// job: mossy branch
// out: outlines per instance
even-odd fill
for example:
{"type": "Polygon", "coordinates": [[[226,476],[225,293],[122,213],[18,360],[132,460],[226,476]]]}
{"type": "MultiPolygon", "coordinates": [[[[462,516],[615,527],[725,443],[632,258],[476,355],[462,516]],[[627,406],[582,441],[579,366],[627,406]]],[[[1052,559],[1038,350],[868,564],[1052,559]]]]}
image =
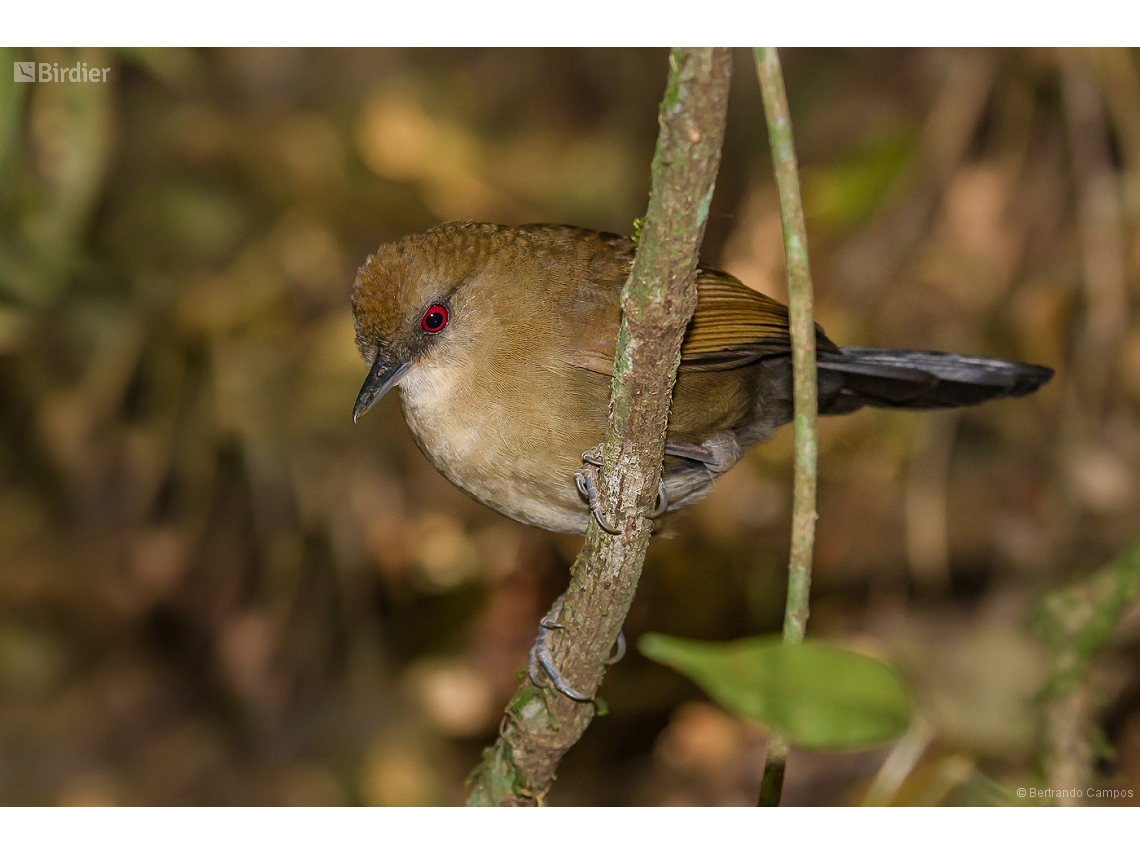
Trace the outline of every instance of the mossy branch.
{"type": "MultiPolygon", "coordinates": [[[[754,51],[767,125],[774,173],[778,191],[785,250],[794,382],[794,464],[793,511],[787,597],[783,633],[785,643],[796,644],[804,639],[809,611],[809,600],[816,517],[817,453],[818,446],[816,425],[818,405],[813,290],[808,258],[806,231],[790,115],[779,57],[776,48],[758,48],[754,51]]],[[[781,734],[772,733],[770,739],[759,804],[776,805],[780,799],[788,744],[781,734]]]]}
{"type": "MultiPolygon", "coordinates": [[[[618,340],[599,491],[605,518],[622,533],[607,535],[591,520],[584,548],[571,569],[571,582],[551,645],[555,665],[574,688],[592,695],[601,681],[606,661],[631,605],[653,526],[644,516],[653,509],[657,496],[670,405],[683,335],[697,303],[695,274],[722,147],[732,61],[729,49],[673,49],[668,80],[659,115],[660,130],[652,168],[652,191],[631,274],[620,295],[623,314],[618,340]]],[[[539,689],[526,681],[511,700],[500,729],[501,736],[472,773],[469,805],[542,805],[561,757],[576,743],[595,714],[595,704],[576,702],[548,688],[539,689]]]]}
{"type": "MultiPolygon", "coordinates": [[[[1049,649],[1051,660],[1050,677],[1043,693],[1043,761],[1050,788],[1065,793],[1084,790],[1090,782],[1096,757],[1094,747],[1097,737],[1093,721],[1093,708],[1087,668],[1093,655],[1110,643],[1113,631],[1128,608],[1140,598],[1140,543],[1139,539],[1109,563],[1081,582],[1050,594],[1043,601],[1036,615],[1035,628],[1049,649]]],[[[1077,804],[1083,800],[1065,795],[1058,800],[1062,803],[1077,804]]]]}

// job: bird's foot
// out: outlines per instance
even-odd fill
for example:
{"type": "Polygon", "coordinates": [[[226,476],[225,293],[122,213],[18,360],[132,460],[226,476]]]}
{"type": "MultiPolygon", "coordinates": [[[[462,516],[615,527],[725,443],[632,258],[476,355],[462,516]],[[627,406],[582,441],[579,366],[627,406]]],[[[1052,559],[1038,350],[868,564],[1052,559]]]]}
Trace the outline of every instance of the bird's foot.
{"type": "MultiPolygon", "coordinates": [[[[549,686],[575,701],[586,702],[593,700],[592,696],[586,695],[574,689],[560,673],[553,663],[549,644],[551,631],[566,628],[556,620],[561,613],[565,594],[556,600],[547,614],[540,622],[540,630],[529,655],[528,672],[531,682],[541,688],[549,686]]],[[[627,647],[624,634],[619,632],[616,644],[616,652],[604,663],[608,665],[613,664],[623,659],[627,647]]]]}
{"type": "MultiPolygon", "coordinates": [[[[603,518],[595,484],[595,474],[601,471],[601,446],[596,446],[582,455],[583,465],[575,475],[578,490],[587,501],[597,523],[606,532],[614,535],[620,534],[621,530],[610,527],[603,518]]],[[[663,478],[659,482],[657,507],[645,516],[650,519],[657,519],[668,510],[669,500],[663,478]]]]}

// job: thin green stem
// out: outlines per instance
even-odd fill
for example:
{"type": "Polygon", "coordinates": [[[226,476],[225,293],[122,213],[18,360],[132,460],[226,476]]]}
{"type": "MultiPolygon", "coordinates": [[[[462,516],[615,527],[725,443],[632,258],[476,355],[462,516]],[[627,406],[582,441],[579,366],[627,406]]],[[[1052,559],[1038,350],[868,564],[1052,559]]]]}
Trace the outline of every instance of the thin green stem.
{"type": "MultiPolygon", "coordinates": [[[[818,446],[816,425],[818,405],[812,282],[810,273],[805,224],[791,122],[779,56],[775,48],[754,48],[778,193],[785,250],[794,382],[794,484],[792,528],[787,597],[783,632],[785,643],[796,644],[803,640],[807,625],[816,516],[817,454],[818,446]]],[[[772,734],[761,792],[761,804],[777,804],[782,786],[788,743],[779,734],[772,734]]]]}
{"type": "Polygon", "coordinates": [[[769,735],[767,754],[758,802],[758,807],[775,807],[779,805],[785,775],[786,761],[788,750],[788,744],[786,739],[783,735],[773,731],[769,735]]]}

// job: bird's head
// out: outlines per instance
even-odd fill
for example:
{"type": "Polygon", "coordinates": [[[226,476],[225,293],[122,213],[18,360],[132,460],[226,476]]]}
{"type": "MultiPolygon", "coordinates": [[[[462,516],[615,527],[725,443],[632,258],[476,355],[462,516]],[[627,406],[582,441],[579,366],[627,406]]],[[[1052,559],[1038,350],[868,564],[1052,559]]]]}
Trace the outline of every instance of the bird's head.
{"type": "Polygon", "coordinates": [[[446,224],[381,246],[357,272],[352,300],[357,346],[371,367],[354,406],[353,417],[355,422],[410,371],[430,355],[440,356],[464,337],[463,328],[472,333],[472,307],[464,286],[483,269],[500,241],[498,227],[462,222],[446,224]]]}

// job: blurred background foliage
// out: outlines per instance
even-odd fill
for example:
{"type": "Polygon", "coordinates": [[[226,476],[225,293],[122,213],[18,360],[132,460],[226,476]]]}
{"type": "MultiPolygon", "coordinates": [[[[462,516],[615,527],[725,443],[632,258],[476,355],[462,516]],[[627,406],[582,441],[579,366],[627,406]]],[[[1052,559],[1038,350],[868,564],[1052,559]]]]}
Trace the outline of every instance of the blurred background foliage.
{"type": "MultiPolygon", "coordinates": [[[[520,527],[471,502],[443,480],[415,449],[392,398],[354,427],[349,412],[366,368],[354,348],[348,297],[355,269],[378,244],[447,219],[566,222],[625,233],[644,211],[667,55],[661,50],[43,50],[1,50],[4,59],[111,67],[110,84],[16,84],[0,73],[0,802],[14,804],[454,804],[517,681],[540,617],[563,587],[579,540],[520,527]]],[[[1136,536],[1140,514],[1140,57],[1127,51],[791,50],[784,55],[808,212],[820,323],[841,344],[951,349],[1051,364],[1058,377],[1036,397],[943,414],[865,412],[821,423],[821,504],[811,632],[891,660],[909,680],[921,712],[917,725],[896,745],[852,754],[793,752],[785,791],[787,803],[992,803],[1042,779],[1038,697],[1049,665],[1029,619],[1044,592],[1082,578],[1136,536]]],[[[790,502],[791,433],[784,433],[725,475],[711,499],[678,517],[654,544],[626,630],[722,640],[779,629],[790,502]]],[[[716,710],[691,683],[631,651],[602,687],[610,708],[566,759],[550,799],[555,804],[750,804],[757,798],[765,734],[716,710]]],[[[703,257],[772,296],[783,297],[780,224],[751,56],[738,53],[727,143],[703,257]]],[[[1103,735],[1096,780],[1140,789],[1140,614],[1130,611],[1097,662],[1093,715],[1103,735]]]]}

